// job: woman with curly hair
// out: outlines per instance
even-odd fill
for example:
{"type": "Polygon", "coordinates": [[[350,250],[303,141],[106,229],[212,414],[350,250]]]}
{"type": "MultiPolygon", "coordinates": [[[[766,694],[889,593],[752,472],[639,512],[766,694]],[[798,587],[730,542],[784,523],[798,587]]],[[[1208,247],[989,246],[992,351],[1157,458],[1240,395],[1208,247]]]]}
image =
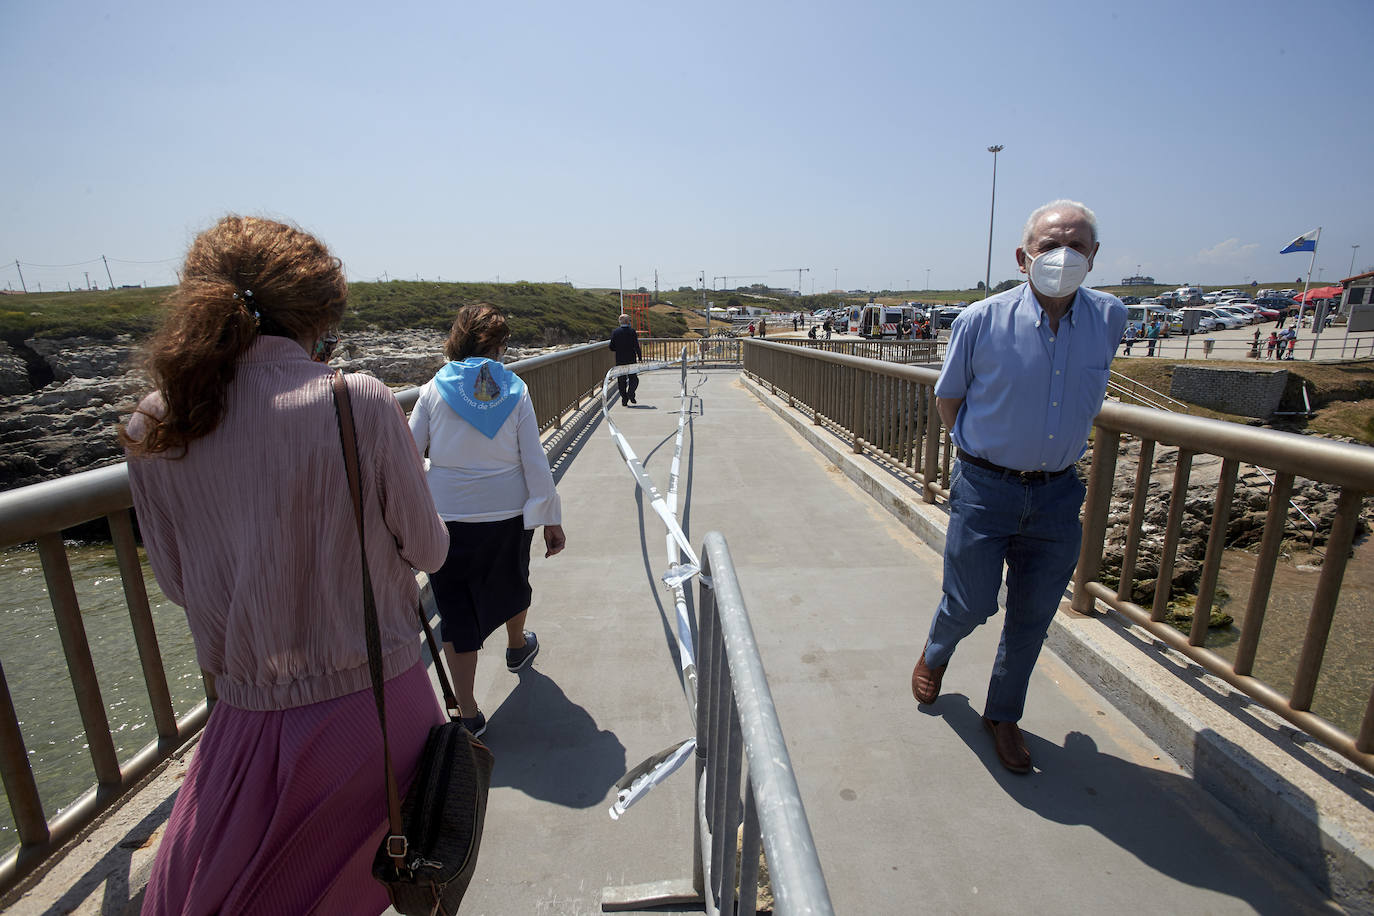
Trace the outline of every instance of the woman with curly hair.
{"type": "Polygon", "coordinates": [[[542,526],[547,558],[559,553],[565,545],[560,502],[541,442],[531,399],[526,385],[500,362],[510,332],[504,315],[487,304],[460,308],[445,345],[446,365],[422,388],[408,423],[419,452],[430,459],[427,478],[439,514],[448,527],[450,545],[446,561],[429,579],[441,618],[445,654],[452,672],[463,725],[476,737],[487,728],[474,694],[478,652],[487,636],[504,625],[507,638],[506,663],[512,673],[527,667],[540,648],[535,633],[523,629],[533,593],[529,582],[529,560],[534,528],[542,526]]]}
{"type": "MultiPolygon", "coordinates": [[[[149,345],[148,368],[156,390],[144,399],[120,435],[127,452],[133,500],[150,562],[163,592],[186,611],[200,667],[212,678],[218,697],[174,806],[146,891],[143,913],[382,913],[388,897],[369,869],[387,822],[382,743],[368,668],[358,540],[327,361],[344,308],[347,288],[340,263],[315,237],[275,221],[228,216],[193,241],[164,324],[149,345]]],[[[415,569],[437,570],[447,552],[447,533],[434,510],[403,413],[390,391],[378,380],[354,373],[346,378],[357,430],[366,549],[379,617],[390,750],[402,784],[412,779],[430,727],[445,721],[419,655],[415,569]]]]}

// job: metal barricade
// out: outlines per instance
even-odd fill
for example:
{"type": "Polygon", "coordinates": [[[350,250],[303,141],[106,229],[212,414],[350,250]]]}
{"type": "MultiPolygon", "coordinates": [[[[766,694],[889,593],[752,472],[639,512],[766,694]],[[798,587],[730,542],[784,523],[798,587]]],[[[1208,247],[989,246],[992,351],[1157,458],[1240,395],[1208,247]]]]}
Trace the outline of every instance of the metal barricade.
{"type": "Polygon", "coordinates": [[[686,693],[696,721],[695,792],[695,828],[692,879],[605,889],[602,910],[621,911],[673,904],[700,903],[708,914],[758,913],[757,885],[760,843],[765,853],[774,903],[772,913],[783,914],[830,914],[834,911],[740,588],[724,537],[716,531],[705,535],[697,605],[699,650],[695,671],[687,672],[686,681],[697,686],[686,693]]]}

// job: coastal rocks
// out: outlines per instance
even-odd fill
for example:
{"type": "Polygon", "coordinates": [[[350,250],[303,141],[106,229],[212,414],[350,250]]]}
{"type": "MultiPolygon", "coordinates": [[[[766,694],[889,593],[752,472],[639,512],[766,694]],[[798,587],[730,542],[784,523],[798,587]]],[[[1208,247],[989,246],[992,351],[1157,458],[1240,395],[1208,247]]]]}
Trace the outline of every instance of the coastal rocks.
{"type": "MultiPolygon", "coordinates": [[[[1210,535],[1221,461],[1210,456],[1198,456],[1194,461],[1183,506],[1175,563],[1170,583],[1170,605],[1177,617],[1190,617],[1191,598],[1196,594],[1210,535]]],[[[1173,495],[1173,479],[1177,464],[1177,450],[1161,446],[1154,459],[1131,589],[1131,600],[1147,609],[1153,604],[1173,495]]],[[[1224,543],[1227,549],[1257,549],[1263,537],[1270,504],[1271,478],[1258,469],[1248,467],[1239,475],[1230,505],[1224,543]]],[[[1316,481],[1297,479],[1288,511],[1285,539],[1299,549],[1324,548],[1335,515],[1337,488],[1316,481]]],[[[1126,539],[1130,532],[1131,510],[1139,451],[1138,442],[1123,441],[1109,514],[1101,572],[1102,581],[1115,586],[1120,580],[1126,539]]],[[[1356,542],[1367,536],[1374,521],[1374,498],[1366,498],[1356,522],[1356,542]]],[[[1213,626],[1226,625],[1230,618],[1213,610],[1213,626]]]]}
{"type": "Polygon", "coordinates": [[[127,372],[138,358],[137,345],[129,335],[122,335],[113,341],[104,341],[88,338],[48,339],[29,339],[24,344],[50,367],[54,381],[62,382],[73,377],[87,379],[116,377],[127,372]]]}
{"type": "MultiPolygon", "coordinates": [[[[27,358],[0,341],[0,490],[18,487],[117,462],[124,457],[116,436],[117,424],[127,420],[140,398],[152,388],[148,378],[141,370],[139,346],[128,337],[108,341],[83,338],[24,340],[27,358]],[[33,381],[46,377],[52,381],[35,387],[33,381]]],[[[397,332],[365,332],[345,336],[330,364],[345,371],[370,373],[396,390],[422,385],[442,366],[445,332],[412,330],[397,332]]],[[[511,348],[505,356],[508,362],[563,348],[511,348]]]]}
{"type": "Polygon", "coordinates": [[[15,353],[8,343],[0,340],[0,396],[26,393],[31,390],[27,365],[24,360],[15,353]]]}
{"type": "Polygon", "coordinates": [[[73,377],[28,394],[0,397],[0,490],[67,475],[107,464],[123,457],[114,432],[117,423],[127,418],[140,395],[148,390],[147,380],[139,373],[126,373],[111,379],[73,377]]]}

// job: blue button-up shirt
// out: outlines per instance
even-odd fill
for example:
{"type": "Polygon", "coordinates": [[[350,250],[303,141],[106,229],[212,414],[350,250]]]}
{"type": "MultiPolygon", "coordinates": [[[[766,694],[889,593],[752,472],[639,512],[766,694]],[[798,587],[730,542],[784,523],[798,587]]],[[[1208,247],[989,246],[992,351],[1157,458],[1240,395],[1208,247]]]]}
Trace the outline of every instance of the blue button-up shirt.
{"type": "Polygon", "coordinates": [[[968,306],[954,321],[944,364],[934,393],[940,398],[964,398],[951,435],[960,450],[1007,468],[1030,471],[1056,471],[1069,466],[1083,454],[1094,418],[1103,404],[1111,362],[1127,321],[1126,307],[1113,295],[1081,287],[1056,332],[1051,330],[1050,321],[1027,282],[1018,287],[968,306]]]}

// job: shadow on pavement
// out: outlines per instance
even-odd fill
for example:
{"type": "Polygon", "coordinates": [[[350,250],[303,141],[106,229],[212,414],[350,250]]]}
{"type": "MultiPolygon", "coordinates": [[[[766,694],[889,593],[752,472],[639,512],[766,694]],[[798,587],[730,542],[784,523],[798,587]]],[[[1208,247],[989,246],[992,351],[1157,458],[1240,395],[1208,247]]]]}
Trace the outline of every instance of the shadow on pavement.
{"type": "Polygon", "coordinates": [[[490,728],[482,738],[496,758],[491,787],[512,787],[534,798],[571,808],[587,808],[600,804],[626,769],[625,748],[612,732],[600,729],[589,713],[570,699],[554,681],[531,667],[519,674],[519,684],[489,718],[490,728]]]}
{"type": "MultiPolygon", "coordinates": [[[[1246,902],[1260,914],[1290,914],[1311,906],[1313,887],[1294,872],[1289,895],[1274,895],[1274,881],[1258,882],[1253,879],[1254,869],[1277,867],[1277,860],[1258,861],[1227,843],[1237,826],[1191,777],[1143,766],[1100,752],[1092,736],[1074,730],[1066,734],[1062,747],[1027,730],[1024,734],[1035,768],[1029,776],[1016,775],[1003,769],[979,716],[964,695],[951,692],[924,709],[943,718],[958,738],[970,747],[1012,800],[1028,811],[1055,823],[1086,826],[1156,871],[1175,880],[1246,902]],[[1199,828],[1182,839],[1177,824],[1190,822],[1199,828]]],[[[1091,846],[1084,846],[1085,868],[1093,857],[1091,846]]]]}

